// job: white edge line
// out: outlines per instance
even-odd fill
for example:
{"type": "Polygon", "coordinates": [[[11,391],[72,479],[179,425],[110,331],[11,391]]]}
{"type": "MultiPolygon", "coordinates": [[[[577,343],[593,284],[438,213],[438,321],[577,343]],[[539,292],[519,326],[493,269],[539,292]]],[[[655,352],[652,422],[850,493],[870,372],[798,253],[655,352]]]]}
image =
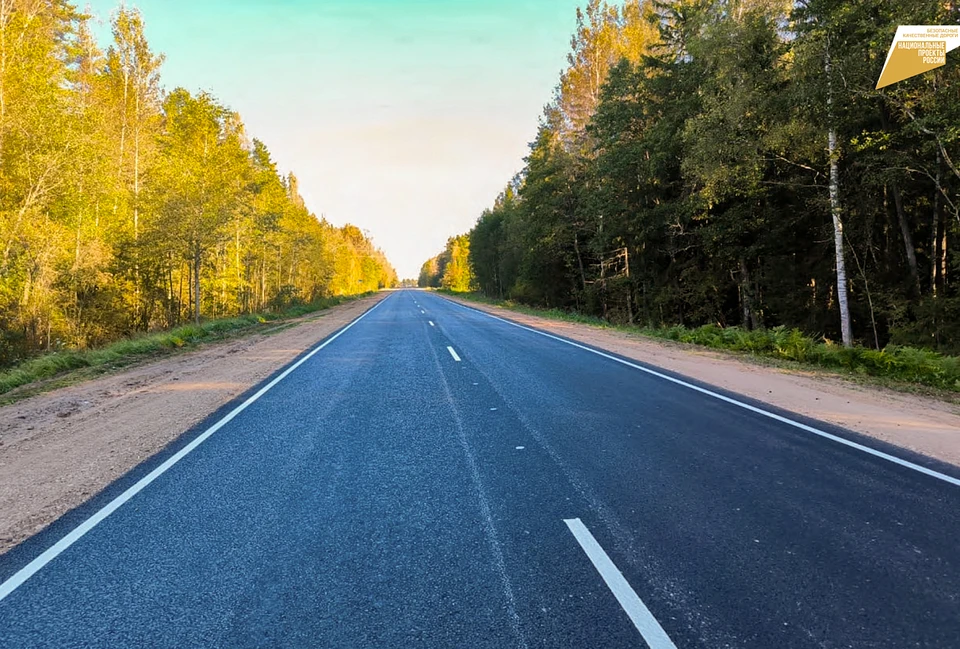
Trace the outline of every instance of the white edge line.
{"type": "Polygon", "coordinates": [[[579,518],[563,520],[564,521],[606,584],[637,629],[650,649],[677,649],[675,645],[658,622],[627,581],[623,575],[579,518]]]}
{"type": "Polygon", "coordinates": [[[456,352],[451,346],[447,346],[447,348],[449,352],[455,361],[459,362],[462,360],[461,359],[456,352]]]}
{"type": "Polygon", "coordinates": [[[696,391],[769,418],[855,449],[954,485],[960,487],[960,479],[939,472],[917,464],[844,438],[773,413],[676,378],[667,375],[572,341],[493,315],[481,310],[449,300],[452,303],[477,312],[510,325],[550,338],[630,367],[673,383],[696,391]]]}
{"type": "Polygon", "coordinates": [[[311,351],[272,380],[189,443],[70,532],[42,553],[0,585],[0,602],[45,566],[124,504],[163,474],[286,377],[383,303],[384,298],[311,351]]]}

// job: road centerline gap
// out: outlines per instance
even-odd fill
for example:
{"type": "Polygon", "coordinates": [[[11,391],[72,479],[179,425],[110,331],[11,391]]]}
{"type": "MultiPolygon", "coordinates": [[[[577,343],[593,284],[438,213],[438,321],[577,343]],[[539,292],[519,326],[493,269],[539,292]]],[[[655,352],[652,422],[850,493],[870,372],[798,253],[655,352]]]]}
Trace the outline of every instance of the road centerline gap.
{"type": "Polygon", "coordinates": [[[563,520],[639,632],[650,649],[678,649],[659,623],[639,597],[588,529],[579,518],[563,520]]]}

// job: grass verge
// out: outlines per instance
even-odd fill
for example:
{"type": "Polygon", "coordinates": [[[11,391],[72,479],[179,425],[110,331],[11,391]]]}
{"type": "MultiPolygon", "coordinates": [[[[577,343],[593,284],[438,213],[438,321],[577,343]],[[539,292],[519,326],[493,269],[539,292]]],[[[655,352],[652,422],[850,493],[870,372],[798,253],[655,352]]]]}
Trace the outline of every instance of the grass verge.
{"type": "MultiPolygon", "coordinates": [[[[48,389],[65,385],[149,358],[153,358],[219,340],[255,332],[272,332],[293,323],[278,324],[373,294],[367,293],[354,296],[325,298],[308,304],[295,306],[281,312],[251,314],[184,325],[166,331],[144,334],[117,341],[101,348],[85,350],[65,350],[45,354],[26,360],[11,368],[0,371],[0,395],[6,395],[16,389],[40,382],[48,389]]],[[[0,405],[11,402],[11,398],[0,398],[0,405]]]]}
{"type": "Polygon", "coordinates": [[[798,367],[814,367],[856,377],[871,377],[893,387],[914,386],[919,385],[953,394],[960,393],[960,357],[946,356],[929,350],[891,345],[879,350],[856,346],[849,348],[824,340],[818,340],[798,330],[784,327],[750,331],[737,327],[720,327],[712,324],[690,329],[681,325],[660,328],[614,325],[599,318],[555,309],[537,309],[507,300],[495,300],[476,293],[439,292],[532,315],[608,328],[648,337],[707,347],[713,349],[737,352],[756,357],[790,362],[798,367]]]}

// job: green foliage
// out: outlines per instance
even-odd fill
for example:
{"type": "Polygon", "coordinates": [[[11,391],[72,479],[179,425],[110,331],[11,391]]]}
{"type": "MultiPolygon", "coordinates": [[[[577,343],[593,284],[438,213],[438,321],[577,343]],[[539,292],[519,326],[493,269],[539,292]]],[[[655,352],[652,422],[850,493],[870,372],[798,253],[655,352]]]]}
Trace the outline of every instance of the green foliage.
{"type": "Polygon", "coordinates": [[[474,279],[469,259],[470,255],[469,251],[470,243],[469,237],[462,235],[448,239],[445,250],[439,255],[425,262],[421,269],[418,286],[422,288],[440,288],[454,292],[466,292],[472,290],[474,283],[474,279]]]}
{"type": "Polygon", "coordinates": [[[773,346],[778,356],[787,359],[803,363],[814,357],[817,342],[812,338],[805,336],[798,328],[788,329],[782,325],[769,330],[773,340],[773,346]]]}
{"type": "Polygon", "coordinates": [[[281,176],[264,143],[249,138],[238,115],[206,93],[194,94],[179,88],[165,94],[160,88],[163,57],[150,51],[140,10],[120,5],[111,16],[113,43],[102,53],[91,35],[90,20],[64,0],[7,0],[0,4],[0,167],[0,368],[43,352],[100,347],[111,341],[206,319],[285,309],[331,296],[352,295],[395,285],[396,274],[381,251],[356,226],[335,227],[310,213],[301,198],[295,176],[281,176]]]}
{"type": "Polygon", "coordinates": [[[880,351],[862,347],[845,347],[827,342],[819,342],[796,329],[788,330],[783,327],[767,330],[745,331],[738,327],[720,328],[713,324],[690,330],[682,326],[654,329],[647,328],[640,331],[645,335],[686,343],[771,357],[856,373],[886,378],[908,383],[916,383],[946,390],[960,391],[960,358],[941,354],[928,350],[890,345],[880,351]]]}
{"type": "Polygon", "coordinates": [[[465,292],[470,291],[474,282],[469,262],[469,237],[461,235],[461,236],[451,238],[448,242],[447,249],[444,254],[443,272],[441,282],[441,287],[454,292],[465,292]]]}
{"type": "MultiPolygon", "coordinates": [[[[897,345],[960,354],[960,261],[953,243],[960,234],[960,128],[960,65],[953,64],[878,91],[874,88],[896,27],[901,24],[955,24],[960,18],[955,5],[931,0],[812,0],[803,3],[633,0],[621,4],[592,0],[578,14],[567,70],[562,73],[555,98],[546,107],[523,168],[469,231],[469,261],[477,286],[486,296],[600,317],[613,323],[637,322],[699,344],[871,372],[883,362],[904,376],[897,345]],[[830,131],[837,137],[838,193],[853,335],[863,345],[884,349],[880,358],[813,343],[803,332],[821,332],[830,340],[842,339],[826,140],[830,131]]],[[[420,285],[440,287],[439,257],[427,263],[420,285]]]]}

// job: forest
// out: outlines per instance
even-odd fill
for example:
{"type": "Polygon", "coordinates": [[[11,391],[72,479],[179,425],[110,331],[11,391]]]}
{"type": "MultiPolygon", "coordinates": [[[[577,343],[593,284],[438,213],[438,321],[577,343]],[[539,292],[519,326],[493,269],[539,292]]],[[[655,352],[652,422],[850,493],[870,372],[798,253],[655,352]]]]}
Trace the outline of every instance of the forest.
{"type": "Polygon", "coordinates": [[[456,292],[466,292],[473,288],[473,274],[471,266],[470,245],[470,237],[466,235],[459,235],[449,239],[443,252],[425,262],[421,268],[418,280],[418,286],[422,288],[442,288],[456,292]]]}
{"type": "Polygon", "coordinates": [[[207,93],[192,93],[180,88],[166,91],[159,75],[165,58],[148,46],[141,12],[121,4],[111,15],[112,43],[103,51],[92,34],[91,18],[63,0],[0,0],[0,317],[0,367],[43,351],[90,348],[141,332],[167,329],[180,323],[260,312],[274,312],[323,298],[357,294],[396,284],[397,275],[381,251],[355,226],[336,227],[309,212],[299,194],[295,175],[280,173],[265,144],[246,133],[241,117],[207,93]]]}
{"type": "Polygon", "coordinates": [[[762,331],[782,325],[839,344],[881,349],[889,345],[906,345],[953,353],[960,351],[960,261],[954,245],[960,230],[960,70],[955,52],[944,67],[876,91],[875,87],[898,25],[960,24],[960,7],[941,0],[629,0],[622,4],[591,0],[578,14],[567,65],[542,115],[523,167],[465,236],[454,238],[441,255],[425,264],[419,283],[458,290],[479,289],[484,295],[649,327],[702,326],[762,331]]]}

